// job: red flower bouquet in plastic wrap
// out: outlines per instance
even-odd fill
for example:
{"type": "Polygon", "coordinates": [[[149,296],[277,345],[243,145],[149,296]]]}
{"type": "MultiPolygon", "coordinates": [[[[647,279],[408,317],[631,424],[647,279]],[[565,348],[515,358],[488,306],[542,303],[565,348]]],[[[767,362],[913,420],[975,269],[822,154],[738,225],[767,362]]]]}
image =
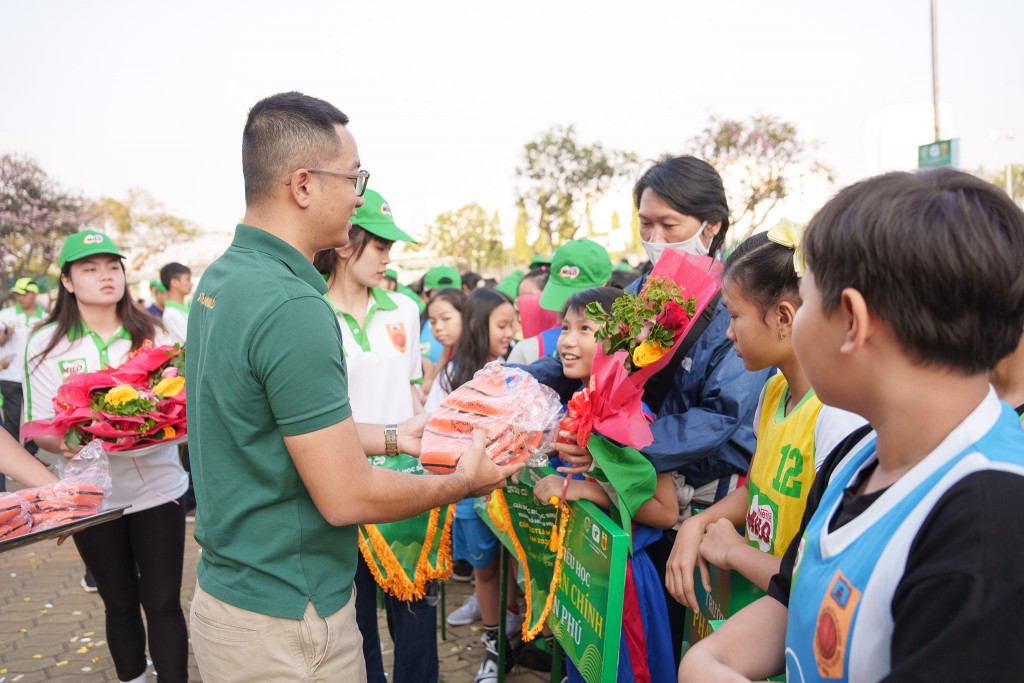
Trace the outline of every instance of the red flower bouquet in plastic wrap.
{"type": "Polygon", "coordinates": [[[59,388],[54,399],[55,415],[52,420],[34,420],[22,426],[22,435],[26,438],[42,435],[54,435],[62,437],[69,450],[97,439],[106,452],[134,451],[172,441],[179,441],[187,432],[184,377],[185,349],[179,345],[154,347],[148,340],[119,367],[74,375],[59,388]]]}
{"type": "Polygon", "coordinates": [[[454,471],[462,454],[471,444],[473,430],[482,430],[486,435],[486,451],[491,460],[500,465],[519,463],[545,449],[553,434],[561,408],[557,394],[524,371],[502,366],[499,362],[492,362],[476,373],[473,379],[451,393],[427,423],[422,439],[420,462],[425,469],[442,474],[454,471]]]}
{"type": "Polygon", "coordinates": [[[614,302],[611,315],[596,304],[589,304],[586,316],[603,326],[595,335],[600,344],[594,359],[590,384],[574,395],[568,405],[568,412],[560,428],[575,434],[579,446],[586,447],[593,431],[619,443],[639,449],[649,446],[653,439],[642,405],[644,384],[671,360],[679,344],[720,289],[721,263],[706,257],[693,256],[669,249],[663,255],[638,294],[625,294],[614,302]]]}

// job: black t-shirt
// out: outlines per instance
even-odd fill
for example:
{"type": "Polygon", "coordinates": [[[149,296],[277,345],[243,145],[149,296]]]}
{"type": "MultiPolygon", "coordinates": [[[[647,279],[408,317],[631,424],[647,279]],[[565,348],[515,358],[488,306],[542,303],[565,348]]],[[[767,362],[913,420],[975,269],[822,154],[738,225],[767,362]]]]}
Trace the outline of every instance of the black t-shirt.
{"type": "MultiPolygon", "coordinates": [[[[1024,681],[1024,510],[1024,476],[987,470],[966,476],[939,499],[910,546],[906,567],[893,595],[892,612],[891,672],[885,681],[1024,681]]],[[[843,458],[870,430],[866,427],[854,432],[829,455],[818,473],[808,499],[797,540],[820,503],[829,478],[843,458]]],[[[830,524],[830,531],[839,528],[869,508],[882,492],[858,496],[859,477],[844,493],[840,507],[830,524]]],[[[793,541],[783,558],[779,573],[769,582],[768,594],[788,606],[793,571],[799,540],[793,541]]]]}

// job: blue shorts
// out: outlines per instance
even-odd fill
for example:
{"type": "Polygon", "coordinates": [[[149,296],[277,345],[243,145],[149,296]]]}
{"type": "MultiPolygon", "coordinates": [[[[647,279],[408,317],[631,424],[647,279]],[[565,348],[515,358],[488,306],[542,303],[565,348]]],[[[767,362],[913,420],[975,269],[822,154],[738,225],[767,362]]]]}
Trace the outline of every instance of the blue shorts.
{"type": "Polygon", "coordinates": [[[500,548],[498,539],[490,529],[479,517],[475,515],[471,518],[454,518],[453,523],[453,558],[467,560],[474,568],[483,568],[497,561],[499,557],[500,548]]]}

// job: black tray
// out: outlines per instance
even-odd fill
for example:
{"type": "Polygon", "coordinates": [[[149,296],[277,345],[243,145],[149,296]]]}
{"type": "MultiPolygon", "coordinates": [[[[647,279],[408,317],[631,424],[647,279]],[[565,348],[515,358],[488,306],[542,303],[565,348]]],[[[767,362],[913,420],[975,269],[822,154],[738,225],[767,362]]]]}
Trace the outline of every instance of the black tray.
{"type": "Polygon", "coordinates": [[[44,540],[53,539],[66,534],[71,534],[86,528],[119,518],[129,506],[113,508],[88,517],[82,518],[54,527],[38,531],[33,531],[23,535],[0,541],[0,553],[6,552],[27,545],[44,540]]]}

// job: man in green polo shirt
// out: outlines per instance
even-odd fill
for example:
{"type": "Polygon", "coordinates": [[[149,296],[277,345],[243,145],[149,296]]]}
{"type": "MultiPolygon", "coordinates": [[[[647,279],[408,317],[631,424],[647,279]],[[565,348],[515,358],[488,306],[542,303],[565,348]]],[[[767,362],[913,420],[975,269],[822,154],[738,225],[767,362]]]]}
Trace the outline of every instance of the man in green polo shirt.
{"type": "Polygon", "coordinates": [[[360,170],[358,152],[345,115],[327,102],[292,92],[273,96],[257,103],[249,113],[241,144],[247,210],[230,248],[206,270],[197,288],[189,317],[187,370],[189,435],[197,503],[195,535],[202,548],[191,618],[193,648],[204,682],[268,680],[345,681],[366,678],[351,596],[357,548],[356,525],[405,519],[436,506],[492,491],[520,468],[495,466],[483,453],[483,434],[477,434],[455,473],[443,476],[415,476],[369,466],[366,454],[417,453],[425,417],[417,417],[399,426],[357,425],[351,418],[340,330],[324,294],[327,285],[311,263],[316,251],[343,246],[369,174],[360,170]]]}

